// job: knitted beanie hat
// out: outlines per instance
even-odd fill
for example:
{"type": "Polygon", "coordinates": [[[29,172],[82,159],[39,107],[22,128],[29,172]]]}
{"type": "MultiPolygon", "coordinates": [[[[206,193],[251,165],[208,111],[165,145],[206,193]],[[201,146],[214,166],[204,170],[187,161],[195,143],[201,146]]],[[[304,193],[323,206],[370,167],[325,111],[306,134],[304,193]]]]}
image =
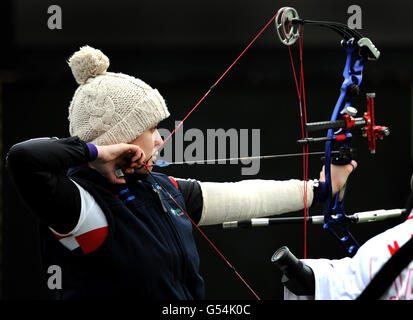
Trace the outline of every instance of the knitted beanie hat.
{"type": "Polygon", "coordinates": [[[79,86],[74,95],[69,108],[69,128],[71,136],[77,136],[84,141],[99,145],[106,145],[131,142],[144,132],[169,116],[169,113],[164,100],[160,93],[141,80],[121,73],[106,72],[109,65],[109,59],[99,50],[86,46],[75,52],[68,62],[74,76],[79,86]]]}

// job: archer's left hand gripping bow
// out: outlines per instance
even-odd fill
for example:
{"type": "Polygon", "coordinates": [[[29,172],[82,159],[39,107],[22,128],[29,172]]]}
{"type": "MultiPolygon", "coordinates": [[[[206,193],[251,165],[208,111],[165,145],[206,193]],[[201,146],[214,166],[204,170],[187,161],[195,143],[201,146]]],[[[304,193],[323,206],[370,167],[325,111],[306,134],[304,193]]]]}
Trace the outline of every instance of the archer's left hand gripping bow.
{"type": "Polygon", "coordinates": [[[352,105],[355,98],[360,92],[359,88],[362,80],[362,71],[368,60],[376,61],[380,57],[380,53],[370,40],[364,37],[358,32],[341,23],[324,21],[314,21],[300,19],[296,10],[289,7],[284,7],[279,10],[275,23],[278,35],[282,43],[289,46],[295,43],[300,37],[300,28],[305,24],[321,26],[331,29],[343,37],[341,44],[346,53],[346,62],[343,74],[344,80],[341,87],[340,95],[335,106],[330,120],[305,124],[306,132],[328,129],[327,135],[323,137],[312,138],[307,136],[297,141],[300,143],[325,142],[325,174],[328,196],[324,204],[324,229],[328,230],[343,246],[349,255],[354,255],[359,247],[357,241],[348,230],[347,226],[350,220],[344,211],[344,204],[345,186],[333,197],[331,181],[331,164],[344,165],[351,163],[353,151],[351,144],[352,135],[350,129],[360,126],[364,136],[368,139],[370,153],[375,153],[375,143],[377,138],[382,139],[390,133],[387,127],[375,125],[374,112],[374,93],[367,93],[367,110],[363,117],[355,118],[357,111],[352,105]],[[332,156],[332,143],[338,147],[339,153],[332,156]]]}

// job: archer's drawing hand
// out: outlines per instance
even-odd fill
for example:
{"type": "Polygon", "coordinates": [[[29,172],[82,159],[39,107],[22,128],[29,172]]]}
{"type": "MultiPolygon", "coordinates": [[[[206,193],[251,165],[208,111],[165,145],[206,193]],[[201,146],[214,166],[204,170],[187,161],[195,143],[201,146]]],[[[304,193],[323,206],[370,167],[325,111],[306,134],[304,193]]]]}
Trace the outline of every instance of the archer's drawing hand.
{"type": "Polygon", "coordinates": [[[136,167],[144,166],[143,160],[145,157],[143,150],[137,145],[121,143],[121,144],[102,146],[95,146],[98,150],[98,156],[93,162],[89,162],[89,166],[95,169],[103,176],[108,179],[111,183],[118,184],[126,183],[125,177],[119,177],[114,173],[118,169],[122,169],[123,173],[130,174],[134,172],[136,167]]]}

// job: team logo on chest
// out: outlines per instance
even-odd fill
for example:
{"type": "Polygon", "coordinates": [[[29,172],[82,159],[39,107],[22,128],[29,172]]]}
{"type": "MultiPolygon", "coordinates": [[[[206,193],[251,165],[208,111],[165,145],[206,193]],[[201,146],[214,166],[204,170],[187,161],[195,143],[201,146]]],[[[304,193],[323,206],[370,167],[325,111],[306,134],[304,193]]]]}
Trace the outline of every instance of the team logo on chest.
{"type": "Polygon", "coordinates": [[[161,186],[157,183],[155,183],[153,187],[153,189],[158,196],[161,204],[165,212],[169,212],[175,216],[181,216],[184,214],[182,210],[179,208],[173,209],[170,205],[166,205],[166,203],[164,203],[164,199],[162,199],[161,192],[162,194],[163,190],[161,186]]]}
{"type": "Polygon", "coordinates": [[[170,208],[170,212],[174,215],[176,216],[180,216],[184,214],[183,213],[182,210],[178,208],[176,209],[170,208]]]}

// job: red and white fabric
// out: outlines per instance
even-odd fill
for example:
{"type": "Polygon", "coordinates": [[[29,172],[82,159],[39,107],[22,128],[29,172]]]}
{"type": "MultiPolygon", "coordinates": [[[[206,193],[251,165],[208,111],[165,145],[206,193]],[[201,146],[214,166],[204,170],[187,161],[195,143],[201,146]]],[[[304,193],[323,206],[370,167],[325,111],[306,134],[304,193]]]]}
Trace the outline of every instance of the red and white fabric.
{"type": "Polygon", "coordinates": [[[87,254],[95,250],[103,243],[107,236],[108,232],[108,225],[107,220],[102,210],[91,194],[75,182],[72,180],[79,189],[81,200],[81,210],[78,222],[74,229],[67,234],[60,234],[51,228],[49,228],[60,242],[63,245],[68,249],[72,251],[80,249],[83,254],[87,254]]]}
{"type": "MultiPolygon", "coordinates": [[[[333,300],[356,299],[366,287],[375,275],[397,250],[405,244],[413,235],[413,210],[406,221],[370,239],[361,247],[353,258],[345,258],[337,260],[321,259],[305,259],[301,261],[312,268],[315,276],[315,296],[302,296],[298,297],[293,294],[286,288],[284,290],[284,298],[287,300],[302,299],[333,300]]],[[[409,300],[413,299],[413,260],[401,273],[381,298],[385,300],[409,300]]]]}

